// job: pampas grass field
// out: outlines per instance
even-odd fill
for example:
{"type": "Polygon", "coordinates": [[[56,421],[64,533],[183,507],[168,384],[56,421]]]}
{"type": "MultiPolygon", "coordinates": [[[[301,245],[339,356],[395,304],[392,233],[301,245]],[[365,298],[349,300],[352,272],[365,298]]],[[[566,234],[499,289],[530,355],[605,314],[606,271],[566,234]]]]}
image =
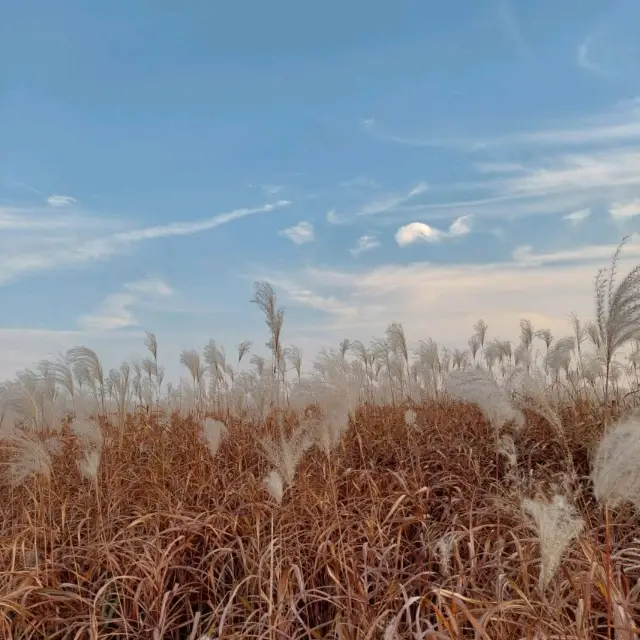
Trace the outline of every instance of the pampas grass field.
{"type": "Polygon", "coordinates": [[[555,336],[523,318],[518,345],[491,336],[490,327],[479,320],[465,349],[451,351],[428,339],[411,349],[400,324],[389,325],[384,336],[368,345],[348,340],[317,355],[306,375],[301,350],[285,345],[284,312],[269,284],[256,283],[254,303],[267,322],[269,358],[253,355],[251,343],[241,343],[232,358],[212,341],[200,352],[186,350],[181,357],[185,378],[175,385],[165,381],[159,345],[153,333],[146,336],[147,357],[106,373],[93,350],[78,346],[56,361],[44,361],[2,385],[0,392],[0,636],[11,640],[79,638],[220,639],[555,639],[638,638],[640,613],[640,413],[636,410],[640,353],[640,268],[617,277],[618,250],[608,270],[597,273],[593,321],[569,317],[566,336],[555,336]]]}

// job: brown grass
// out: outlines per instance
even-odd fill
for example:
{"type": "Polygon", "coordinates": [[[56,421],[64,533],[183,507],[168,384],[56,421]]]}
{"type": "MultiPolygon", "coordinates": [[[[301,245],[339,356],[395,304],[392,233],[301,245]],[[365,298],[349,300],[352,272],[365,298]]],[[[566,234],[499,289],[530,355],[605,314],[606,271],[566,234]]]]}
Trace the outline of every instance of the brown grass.
{"type": "MultiPolygon", "coordinates": [[[[535,532],[520,511],[520,498],[550,495],[566,469],[565,453],[548,425],[533,417],[518,442],[520,483],[516,489],[504,459],[496,459],[494,433],[474,407],[440,403],[417,406],[417,427],[404,425],[404,409],[362,407],[330,461],[316,449],[307,453],[281,507],[270,499],[261,481],[270,468],[261,455],[256,436],[275,434],[275,426],[233,422],[216,458],[212,460],[199,438],[195,422],[175,416],[169,430],[142,416],[130,416],[124,439],[109,426],[98,485],[83,480],[74,462],[74,436],[65,429],[65,452],[56,458],[50,481],[33,478],[17,490],[0,484],[0,637],[12,640],[38,638],[198,638],[351,639],[388,638],[451,638],[516,639],[633,637],[630,622],[640,611],[640,527],[630,508],[611,513],[612,572],[607,581],[603,561],[604,518],[584,477],[577,504],[588,526],[578,542],[571,547],[545,593],[538,591],[539,556],[535,532]],[[448,569],[442,561],[437,542],[446,534],[454,538],[448,569]],[[608,602],[615,615],[608,626],[608,602]],[[607,627],[627,625],[626,632],[607,627]]],[[[602,430],[587,407],[566,411],[567,437],[578,474],[587,475],[590,449],[602,430]]]]}

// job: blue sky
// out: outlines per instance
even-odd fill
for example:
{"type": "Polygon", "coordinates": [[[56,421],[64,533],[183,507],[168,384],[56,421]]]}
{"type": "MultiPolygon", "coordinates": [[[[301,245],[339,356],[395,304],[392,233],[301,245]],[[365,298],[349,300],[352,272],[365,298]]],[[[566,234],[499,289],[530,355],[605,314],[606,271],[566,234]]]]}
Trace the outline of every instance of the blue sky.
{"type": "MultiPolygon", "coordinates": [[[[640,231],[640,47],[637,43],[638,3],[583,0],[406,2],[209,2],[37,0],[8,0],[0,27],[0,342],[3,376],[76,343],[96,347],[109,367],[143,352],[142,331],[155,331],[169,375],[179,376],[178,353],[214,338],[231,352],[238,341],[251,338],[262,352],[267,330],[251,299],[253,280],[270,279],[286,309],[284,339],[300,346],[309,361],[320,346],[382,334],[389,321],[403,322],[411,341],[429,337],[451,346],[464,346],[474,321],[483,316],[494,336],[516,337],[521,316],[556,332],[568,332],[567,312],[590,315],[592,278],[623,235],[640,231]]],[[[630,265],[640,254],[640,240],[634,237],[624,253],[630,265]]]]}

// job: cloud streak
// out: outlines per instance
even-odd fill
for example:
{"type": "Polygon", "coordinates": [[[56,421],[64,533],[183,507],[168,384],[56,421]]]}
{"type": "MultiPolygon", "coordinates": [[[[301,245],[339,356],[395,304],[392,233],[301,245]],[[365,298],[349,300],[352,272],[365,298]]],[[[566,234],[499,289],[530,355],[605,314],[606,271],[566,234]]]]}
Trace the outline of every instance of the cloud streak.
{"type": "Polygon", "coordinates": [[[201,220],[160,225],[119,232],[100,238],[79,239],[76,237],[62,238],[60,243],[51,245],[46,244],[36,252],[27,250],[17,253],[0,255],[0,284],[5,284],[31,273],[53,268],[73,266],[96,260],[103,260],[125,251],[135,244],[163,238],[187,236],[201,233],[249,216],[270,212],[289,205],[289,201],[282,200],[275,203],[253,208],[243,208],[220,214],[201,220]]]}
{"type": "Polygon", "coordinates": [[[48,204],[53,207],[62,207],[74,204],[77,204],[77,200],[71,196],[65,195],[55,195],[55,194],[48,197],[47,200],[48,204]]]}
{"type": "Polygon", "coordinates": [[[607,144],[640,139],[640,111],[636,102],[631,101],[622,106],[618,106],[596,117],[573,117],[571,123],[578,121],[580,125],[524,131],[517,131],[503,135],[471,136],[444,138],[433,136],[411,135],[399,135],[383,130],[373,118],[361,121],[362,130],[379,139],[403,145],[419,147],[446,147],[475,152],[482,149],[515,146],[553,146],[607,144]]]}

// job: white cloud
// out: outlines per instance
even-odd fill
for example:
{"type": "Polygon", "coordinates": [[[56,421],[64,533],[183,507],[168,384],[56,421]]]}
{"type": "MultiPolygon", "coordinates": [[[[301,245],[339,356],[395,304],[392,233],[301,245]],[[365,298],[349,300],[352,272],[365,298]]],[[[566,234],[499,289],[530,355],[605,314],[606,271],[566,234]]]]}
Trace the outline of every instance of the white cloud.
{"type": "Polygon", "coordinates": [[[624,221],[640,215],[640,198],[636,198],[626,202],[613,203],[610,209],[610,214],[613,219],[617,221],[624,221]]]}
{"type": "MultiPolygon", "coordinates": [[[[593,279],[598,268],[609,265],[616,247],[612,245],[593,245],[551,253],[536,254],[530,248],[513,261],[484,265],[468,264],[438,265],[421,262],[405,265],[389,264],[370,269],[337,270],[320,268],[301,270],[294,281],[279,281],[275,286],[282,289],[285,306],[294,298],[297,305],[307,306],[310,311],[325,313],[327,317],[316,321],[312,315],[303,325],[289,328],[326,345],[347,337],[367,340],[382,333],[391,321],[403,322],[410,341],[432,337],[443,344],[465,348],[474,323],[481,317],[488,323],[490,336],[518,340],[520,318],[530,318],[536,329],[549,328],[557,338],[571,333],[568,312],[574,311],[585,321],[593,316],[593,279]]],[[[623,249],[619,265],[620,276],[634,266],[640,253],[640,241],[636,239],[623,249]]]]}
{"type": "Polygon", "coordinates": [[[571,222],[575,226],[579,224],[583,221],[587,219],[591,214],[591,209],[585,208],[565,215],[564,214],[563,219],[571,222]]]}
{"type": "Polygon", "coordinates": [[[471,232],[471,228],[468,221],[472,218],[469,214],[458,218],[454,220],[449,229],[449,235],[452,237],[467,235],[471,232]]]}
{"type": "Polygon", "coordinates": [[[419,240],[430,242],[439,242],[444,236],[443,232],[424,223],[416,222],[401,226],[395,234],[396,243],[400,246],[405,246],[414,243],[419,240]]]}
{"type": "Polygon", "coordinates": [[[167,297],[173,295],[174,290],[161,280],[157,279],[148,279],[124,284],[123,291],[109,294],[94,312],[81,316],[79,320],[79,325],[83,330],[109,331],[138,325],[138,322],[132,310],[144,297],[154,296],[167,297]]]}
{"type": "Polygon", "coordinates": [[[64,195],[57,195],[53,194],[55,195],[50,195],[47,199],[48,204],[53,207],[62,207],[77,203],[76,199],[70,196],[64,195]]]}
{"type": "Polygon", "coordinates": [[[336,213],[335,209],[332,209],[326,212],[326,221],[330,224],[338,225],[346,221],[336,213]]]}
{"type": "Polygon", "coordinates": [[[359,236],[357,246],[354,248],[350,249],[350,253],[354,256],[360,255],[360,254],[365,252],[370,251],[380,246],[380,243],[376,236],[372,235],[365,235],[359,236]]]}
{"type": "Polygon", "coordinates": [[[79,320],[80,327],[86,330],[108,331],[137,325],[137,322],[130,308],[136,301],[136,296],[131,293],[114,293],[108,295],[94,312],[81,316],[79,320]]]}
{"type": "Polygon", "coordinates": [[[400,227],[395,234],[396,243],[400,246],[405,246],[419,241],[434,242],[439,242],[444,239],[449,238],[466,235],[470,233],[471,229],[467,221],[472,217],[467,215],[454,220],[450,226],[448,231],[442,231],[424,223],[414,222],[400,227]]]}
{"type": "Polygon", "coordinates": [[[305,220],[295,225],[279,231],[279,235],[287,238],[296,244],[300,245],[311,242],[313,241],[315,237],[313,225],[305,220]]]}

